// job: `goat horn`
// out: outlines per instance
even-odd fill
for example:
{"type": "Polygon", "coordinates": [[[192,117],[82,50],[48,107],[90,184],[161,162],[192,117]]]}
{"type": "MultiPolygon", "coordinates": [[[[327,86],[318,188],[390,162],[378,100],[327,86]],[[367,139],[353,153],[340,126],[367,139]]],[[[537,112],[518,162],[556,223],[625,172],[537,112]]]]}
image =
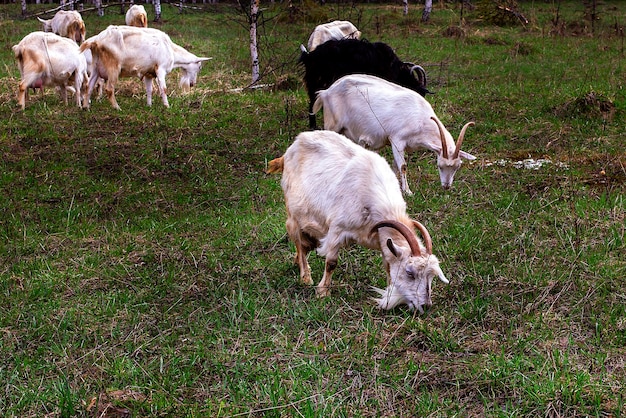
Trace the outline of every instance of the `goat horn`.
{"type": "Polygon", "coordinates": [[[424,68],[419,65],[411,64],[413,63],[408,63],[408,64],[412,65],[410,71],[423,86],[424,87],[426,87],[427,83],[427,76],[425,71],[424,68]]]}
{"type": "Polygon", "coordinates": [[[414,226],[421,232],[424,239],[424,244],[426,248],[427,252],[428,255],[432,255],[432,240],[428,231],[424,225],[419,222],[415,220],[412,220],[414,226]]]}
{"type": "Polygon", "coordinates": [[[448,154],[447,143],[445,138],[444,129],[441,123],[435,116],[431,116],[431,118],[437,125],[439,130],[441,142],[442,144],[442,152],[443,158],[448,159],[448,154]]]}
{"type": "Polygon", "coordinates": [[[463,126],[463,127],[459,135],[459,137],[457,141],[455,151],[453,157],[454,159],[458,158],[461,149],[461,145],[463,141],[464,137],[466,131],[469,126],[473,126],[476,124],[472,121],[467,123],[463,126]]]}
{"type": "Polygon", "coordinates": [[[411,252],[413,256],[420,256],[421,252],[417,238],[414,232],[408,227],[404,224],[398,221],[394,220],[389,220],[387,221],[383,221],[378,223],[372,228],[371,232],[374,232],[383,227],[389,227],[395,229],[405,238],[409,245],[411,252]]]}

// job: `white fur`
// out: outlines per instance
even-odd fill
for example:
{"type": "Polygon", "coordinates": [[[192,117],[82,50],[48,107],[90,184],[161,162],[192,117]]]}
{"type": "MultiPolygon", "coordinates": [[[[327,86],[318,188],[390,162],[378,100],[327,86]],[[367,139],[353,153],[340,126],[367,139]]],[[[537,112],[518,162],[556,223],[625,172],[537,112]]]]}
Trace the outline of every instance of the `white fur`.
{"type": "Polygon", "coordinates": [[[138,27],[148,27],[147,14],[144,5],[132,5],[126,13],[125,17],[125,21],[126,25],[138,27]]]}
{"type": "Polygon", "coordinates": [[[371,290],[379,294],[381,298],[372,298],[376,303],[379,308],[387,310],[399,305],[404,304],[408,302],[402,294],[398,292],[396,286],[389,286],[385,289],[381,289],[373,286],[372,285],[371,290]]]}
{"type": "Polygon", "coordinates": [[[406,178],[406,163],[404,155],[405,151],[411,152],[418,148],[425,148],[436,152],[438,156],[437,161],[442,187],[447,188],[451,186],[456,172],[461,166],[461,157],[472,160],[476,157],[461,150],[458,158],[452,158],[456,147],[454,140],[449,132],[443,127],[449,158],[443,158],[441,138],[437,124],[432,118],[438,119],[428,101],[416,92],[372,75],[355,74],[342,77],[325,90],[319,91],[313,109],[314,114],[324,107],[324,128],[342,133],[359,144],[373,150],[378,150],[387,145],[391,145],[394,158],[394,169],[400,176],[401,189],[408,194],[412,194],[406,178]]]}
{"type": "Polygon", "coordinates": [[[85,40],[86,32],[85,26],[82,17],[78,11],[69,11],[59,10],[52,19],[45,20],[38,17],[37,19],[43,24],[43,32],[52,32],[58,35],[69,38],[80,44],[85,40]]]}
{"type": "Polygon", "coordinates": [[[325,42],[332,39],[338,40],[345,39],[359,39],[362,33],[357,29],[355,25],[348,21],[335,20],[327,23],[318,25],[311,34],[308,41],[308,50],[309,52],[313,51],[316,47],[325,42]]]}
{"type": "MultiPolygon", "coordinates": [[[[95,85],[97,86],[98,94],[98,99],[102,97],[104,85],[104,80],[94,74],[96,69],[93,66],[93,57],[90,49],[86,49],[80,53],[85,57],[90,81],[92,76],[97,78],[95,85]]],[[[85,91],[85,96],[87,93],[87,88],[85,91]]]]}
{"type": "Polygon", "coordinates": [[[29,87],[36,87],[53,86],[58,87],[63,101],[67,104],[67,90],[73,85],[77,106],[81,107],[82,93],[86,92],[88,78],[87,71],[87,65],[84,55],[80,54],[78,45],[70,39],[51,33],[37,31],[26,36],[16,45],[12,47],[17,62],[21,77],[18,93],[18,104],[24,110],[27,97],[27,91],[29,87]]]}
{"type": "Polygon", "coordinates": [[[143,80],[146,88],[148,106],[152,105],[152,80],[156,78],[163,104],[169,108],[165,76],[175,68],[179,68],[183,71],[180,80],[180,86],[185,90],[194,85],[203,62],[210,59],[198,57],[172,42],[167,34],[157,29],[126,26],[116,26],[112,25],[97,35],[86,40],[81,46],[80,51],[90,49],[93,57],[92,67],[89,71],[94,75],[90,80],[87,94],[89,98],[98,78],[106,80],[105,92],[114,108],[120,109],[115,97],[114,90],[118,78],[135,76],[143,80]]]}
{"type": "Polygon", "coordinates": [[[286,225],[289,236],[296,246],[296,261],[299,265],[301,280],[308,285],[313,283],[306,254],[317,247],[317,252],[326,258],[325,273],[315,291],[320,297],[330,294],[331,277],[337,262],[339,250],[353,243],[381,251],[387,275],[388,294],[393,294],[393,301],[387,302],[380,300],[378,304],[382,309],[390,309],[401,302],[419,310],[431,304],[430,292],[432,279],[435,275],[447,282],[436,257],[428,252],[416,236],[421,255],[413,256],[406,240],[396,229],[384,227],[371,231],[379,222],[393,220],[403,223],[413,232],[413,223],[406,213],[406,206],[395,175],[384,158],[355,144],[342,135],[329,131],[301,132],[282,157],[271,162],[269,172],[283,171],[281,183],[284,192],[288,215],[286,225]],[[310,237],[316,241],[309,245],[310,237]]]}

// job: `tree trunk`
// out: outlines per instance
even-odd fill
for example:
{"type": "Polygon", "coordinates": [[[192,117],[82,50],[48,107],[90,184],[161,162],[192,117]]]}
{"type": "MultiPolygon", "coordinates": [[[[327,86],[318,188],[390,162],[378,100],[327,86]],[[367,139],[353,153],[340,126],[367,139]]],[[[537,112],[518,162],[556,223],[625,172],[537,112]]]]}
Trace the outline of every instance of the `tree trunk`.
{"type": "Polygon", "coordinates": [[[27,5],[26,0],[21,0],[21,10],[22,16],[25,16],[27,12],[27,5]]]}
{"type": "Polygon", "coordinates": [[[94,0],[94,6],[96,7],[97,11],[97,15],[100,17],[104,16],[104,9],[102,6],[102,0],[94,0]]]}
{"type": "Polygon", "coordinates": [[[161,4],[160,0],[154,0],[154,9],[155,15],[154,22],[161,22],[161,4]]]}
{"type": "Polygon", "coordinates": [[[252,84],[256,83],[259,79],[259,63],[257,43],[257,25],[259,9],[259,0],[253,0],[251,3],[250,26],[250,46],[252,65],[252,84]]]}
{"type": "Polygon", "coordinates": [[[403,6],[404,8],[403,13],[405,16],[408,15],[408,0],[403,0],[403,6]]]}
{"type": "Polygon", "coordinates": [[[429,20],[431,11],[432,11],[432,0],[425,0],[425,4],[422,16],[422,22],[426,22],[429,20]]]}

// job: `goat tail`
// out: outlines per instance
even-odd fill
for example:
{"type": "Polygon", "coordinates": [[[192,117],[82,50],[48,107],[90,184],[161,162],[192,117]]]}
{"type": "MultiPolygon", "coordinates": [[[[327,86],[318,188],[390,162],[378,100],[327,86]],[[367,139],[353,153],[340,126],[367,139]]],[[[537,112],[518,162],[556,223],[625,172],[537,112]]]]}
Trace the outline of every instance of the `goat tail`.
{"type": "Polygon", "coordinates": [[[79,48],[79,52],[83,52],[88,49],[92,49],[92,47],[95,43],[91,41],[87,41],[82,43],[79,48]]]}
{"type": "Polygon", "coordinates": [[[317,97],[315,101],[314,102],[312,109],[312,114],[316,114],[317,112],[323,108],[324,104],[323,100],[320,95],[320,92],[317,92],[317,97]]]}
{"type": "Polygon", "coordinates": [[[15,59],[19,61],[20,63],[22,60],[22,49],[18,46],[20,45],[15,45],[11,47],[14,53],[15,59]]]}
{"type": "Polygon", "coordinates": [[[282,173],[284,168],[284,157],[282,156],[272,160],[268,163],[268,167],[266,171],[267,174],[271,174],[282,173]]]}

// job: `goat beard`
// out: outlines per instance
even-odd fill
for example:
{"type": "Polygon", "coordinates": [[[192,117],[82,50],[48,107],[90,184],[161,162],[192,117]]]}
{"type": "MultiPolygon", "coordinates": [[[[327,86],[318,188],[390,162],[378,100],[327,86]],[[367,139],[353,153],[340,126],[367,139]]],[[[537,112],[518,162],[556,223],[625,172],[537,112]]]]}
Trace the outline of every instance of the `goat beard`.
{"type": "Polygon", "coordinates": [[[377,293],[382,297],[373,299],[376,303],[380,309],[387,310],[393,309],[395,307],[402,304],[409,304],[405,297],[401,294],[396,286],[391,285],[384,289],[385,290],[375,287],[371,287],[371,290],[377,293]]]}

